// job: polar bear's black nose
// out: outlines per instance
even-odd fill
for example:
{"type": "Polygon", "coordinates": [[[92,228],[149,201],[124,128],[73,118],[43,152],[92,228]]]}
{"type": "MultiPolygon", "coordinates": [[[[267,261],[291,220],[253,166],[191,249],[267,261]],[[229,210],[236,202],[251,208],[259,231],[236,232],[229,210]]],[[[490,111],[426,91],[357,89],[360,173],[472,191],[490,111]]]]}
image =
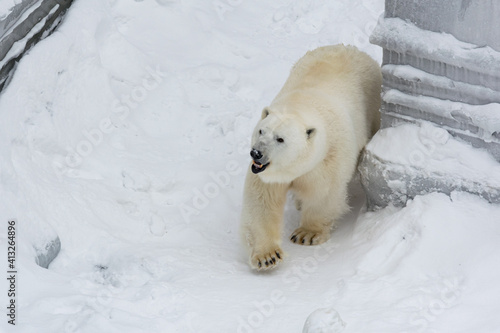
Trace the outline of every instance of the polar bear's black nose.
{"type": "Polygon", "coordinates": [[[252,149],[250,153],[251,157],[255,160],[258,160],[262,158],[263,157],[262,153],[258,150],[256,149],[252,149]]]}

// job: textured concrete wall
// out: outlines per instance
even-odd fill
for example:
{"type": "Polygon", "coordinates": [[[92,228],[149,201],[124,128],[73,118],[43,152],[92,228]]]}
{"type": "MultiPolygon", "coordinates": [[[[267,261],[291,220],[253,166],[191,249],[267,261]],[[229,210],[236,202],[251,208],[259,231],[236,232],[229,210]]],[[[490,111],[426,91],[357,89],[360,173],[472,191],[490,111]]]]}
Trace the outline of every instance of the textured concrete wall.
{"type": "Polygon", "coordinates": [[[386,0],[385,7],[385,17],[398,17],[409,21],[423,29],[438,32],[446,32],[452,34],[458,39],[462,41],[473,43],[480,46],[487,45],[500,52],[500,1],[496,0],[411,0],[386,0]]]}
{"type": "MultiPolygon", "coordinates": [[[[500,131],[491,131],[490,126],[481,120],[482,115],[472,112],[468,105],[491,105],[491,109],[500,109],[500,51],[500,11],[500,1],[440,0],[386,0],[385,19],[379,23],[371,41],[384,48],[383,66],[384,84],[384,91],[397,90],[409,96],[424,96],[465,104],[465,111],[458,111],[444,108],[440,110],[410,103],[395,103],[387,98],[383,98],[382,113],[382,127],[391,127],[398,123],[421,119],[433,122],[448,129],[453,135],[462,138],[475,146],[487,149],[496,160],[500,161],[500,131]],[[395,27],[399,18],[405,25],[406,31],[400,33],[395,27]],[[404,74],[403,68],[414,68],[412,75],[404,74]],[[444,37],[443,32],[451,35],[444,37]],[[461,45],[462,42],[470,43],[461,45]]],[[[398,28],[403,26],[400,22],[398,28]]]]}

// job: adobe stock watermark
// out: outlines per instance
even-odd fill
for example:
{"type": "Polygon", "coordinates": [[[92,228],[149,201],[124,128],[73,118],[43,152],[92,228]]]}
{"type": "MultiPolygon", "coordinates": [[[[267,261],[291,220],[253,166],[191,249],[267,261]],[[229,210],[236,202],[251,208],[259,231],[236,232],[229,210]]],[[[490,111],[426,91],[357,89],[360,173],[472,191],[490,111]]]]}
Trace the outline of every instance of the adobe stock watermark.
{"type": "MultiPolygon", "coordinates": [[[[297,291],[301,286],[304,280],[308,278],[318,270],[320,264],[328,259],[338,247],[338,244],[328,242],[314,246],[314,251],[313,255],[307,257],[294,264],[282,277],[282,283],[291,292],[297,291]]],[[[247,315],[246,318],[239,316],[238,321],[237,333],[250,333],[259,332],[259,328],[263,326],[265,321],[271,317],[279,306],[286,303],[287,299],[284,289],[275,289],[270,293],[268,298],[260,301],[253,301],[254,310],[247,315]]]]}
{"type": "MultiPolygon", "coordinates": [[[[448,309],[456,305],[461,294],[461,286],[460,279],[455,277],[455,278],[444,280],[441,290],[438,296],[430,301],[426,307],[413,315],[410,319],[410,325],[418,330],[411,329],[411,332],[431,332],[428,327],[431,322],[433,322],[448,309]]],[[[410,333],[409,332],[402,332],[404,333],[410,333]]]]}
{"type": "MultiPolygon", "coordinates": [[[[196,216],[209,206],[210,202],[221,194],[222,190],[228,187],[234,177],[239,176],[246,171],[247,163],[242,164],[236,160],[230,160],[226,163],[225,170],[217,172],[209,172],[208,177],[212,180],[199,187],[194,187],[192,191],[192,195],[190,199],[178,206],[181,215],[185,223],[190,224],[192,216],[196,216]]],[[[250,149],[249,138],[240,142],[237,146],[237,151],[239,155],[249,155],[250,149]]]]}
{"type": "Polygon", "coordinates": [[[207,183],[201,188],[196,187],[192,190],[193,194],[191,202],[186,202],[179,205],[179,209],[184,221],[190,224],[192,215],[199,215],[201,211],[208,207],[210,200],[214,199],[220,194],[222,189],[226,188],[230,184],[232,177],[240,175],[243,169],[239,163],[233,159],[227,162],[225,170],[217,172],[210,172],[209,175],[212,181],[207,183]]]}
{"type": "Polygon", "coordinates": [[[66,167],[75,168],[81,165],[84,159],[90,155],[94,150],[98,146],[104,141],[105,136],[110,134],[116,127],[115,125],[124,121],[129,115],[131,111],[135,109],[146,99],[150,92],[159,87],[163,81],[163,79],[166,75],[158,66],[154,69],[148,66],[145,70],[147,74],[142,80],[141,83],[132,88],[129,94],[122,95],[120,99],[113,100],[112,110],[112,114],[101,119],[95,127],[89,129],[85,129],[81,132],[84,139],[80,140],[74,147],[70,148],[64,160],[64,165],[54,162],[54,168],[62,175],[62,170],[66,167]]]}

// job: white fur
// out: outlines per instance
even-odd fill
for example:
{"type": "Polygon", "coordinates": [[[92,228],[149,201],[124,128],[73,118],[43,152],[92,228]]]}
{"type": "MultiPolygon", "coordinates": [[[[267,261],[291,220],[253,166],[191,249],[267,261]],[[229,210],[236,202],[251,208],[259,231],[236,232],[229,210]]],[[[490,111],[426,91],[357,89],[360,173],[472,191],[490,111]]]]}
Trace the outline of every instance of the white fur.
{"type": "Polygon", "coordinates": [[[265,108],[252,136],[252,148],[262,151],[265,160],[271,162],[262,173],[253,174],[250,167],[246,177],[242,215],[241,230],[244,241],[248,247],[251,267],[258,269],[265,269],[273,267],[282,260],[284,254],[280,246],[283,212],[287,191],[292,190],[302,213],[300,226],[292,235],[292,241],[306,245],[319,244],[329,239],[330,231],[340,217],[349,210],[347,202],[347,185],[354,174],[360,151],[379,127],[380,90],[382,78],[379,65],[367,55],[350,46],[337,45],[323,47],[310,51],[296,63],[283,87],[269,107],[265,108]]]}

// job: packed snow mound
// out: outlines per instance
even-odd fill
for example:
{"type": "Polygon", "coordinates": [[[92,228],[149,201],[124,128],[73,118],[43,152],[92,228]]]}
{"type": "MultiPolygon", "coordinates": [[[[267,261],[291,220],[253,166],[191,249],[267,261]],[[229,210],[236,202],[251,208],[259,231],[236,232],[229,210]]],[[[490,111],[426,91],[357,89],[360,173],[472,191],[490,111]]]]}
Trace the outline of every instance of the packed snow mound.
{"type": "Polygon", "coordinates": [[[353,260],[354,275],[345,280],[344,290],[340,293],[341,297],[328,304],[342,314],[342,319],[347,323],[345,332],[448,332],[487,331],[492,328],[493,310],[485,307],[473,309],[465,304],[472,304],[484,297],[485,302],[492,301],[500,291],[500,287],[495,284],[492,289],[479,287],[491,284],[492,276],[500,276],[500,270],[493,263],[500,250],[495,243],[500,238],[500,206],[492,205],[473,195],[461,192],[454,192],[449,196],[436,192],[410,200],[405,208],[397,209],[390,207],[376,212],[363,214],[355,224],[351,242],[352,249],[362,250],[357,259],[351,257],[344,260],[353,260]],[[356,308],[355,302],[361,302],[366,305],[362,309],[356,308]],[[353,288],[357,290],[357,300],[350,294],[353,288]],[[478,314],[482,317],[482,322],[473,317],[478,314]],[[389,312],[382,309],[391,303],[389,312]],[[372,317],[377,312],[378,318],[372,317]]]}

